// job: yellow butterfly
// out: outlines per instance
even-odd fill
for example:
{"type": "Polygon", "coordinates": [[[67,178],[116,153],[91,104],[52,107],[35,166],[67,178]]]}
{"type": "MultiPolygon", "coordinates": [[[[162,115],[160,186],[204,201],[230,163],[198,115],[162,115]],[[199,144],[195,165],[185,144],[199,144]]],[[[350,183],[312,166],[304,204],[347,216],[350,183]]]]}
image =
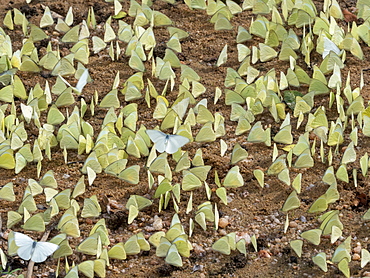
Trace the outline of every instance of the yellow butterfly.
{"type": "Polygon", "coordinates": [[[248,156],[248,152],[244,149],[241,147],[239,143],[237,143],[234,147],[231,156],[231,164],[235,164],[247,158],[248,156]]]}
{"type": "Polygon", "coordinates": [[[7,201],[11,201],[11,202],[15,201],[15,196],[13,188],[13,183],[11,182],[9,182],[0,189],[0,199],[6,200],[7,201]]]}
{"type": "Polygon", "coordinates": [[[85,218],[92,217],[97,217],[100,215],[101,209],[101,208],[97,199],[97,197],[98,196],[94,195],[89,198],[84,199],[84,205],[81,213],[81,217],[85,218]]]}
{"type": "Polygon", "coordinates": [[[78,245],[77,250],[78,251],[85,254],[90,255],[97,255],[99,252],[99,256],[100,254],[102,249],[102,245],[99,233],[94,233],[94,234],[88,237],[78,245]]]}
{"type": "Polygon", "coordinates": [[[290,246],[294,251],[297,255],[299,257],[301,257],[302,253],[302,251],[303,241],[301,240],[293,240],[289,242],[290,246]]]}
{"type": "Polygon", "coordinates": [[[286,212],[290,210],[295,209],[300,207],[300,201],[298,197],[297,192],[294,190],[288,197],[285,202],[283,206],[282,211],[286,212]]]}
{"type": "Polygon", "coordinates": [[[315,245],[319,245],[321,238],[322,230],[320,229],[314,229],[306,231],[301,234],[301,237],[307,240],[313,244],[315,245]]]}
{"type": "Polygon", "coordinates": [[[233,188],[240,187],[244,185],[244,180],[239,170],[239,166],[235,166],[231,168],[226,175],[225,178],[223,182],[223,186],[229,188],[233,188]]]}
{"type": "Polygon", "coordinates": [[[327,267],[327,263],[326,254],[324,252],[320,252],[322,253],[319,253],[315,256],[312,259],[312,260],[316,265],[320,267],[320,269],[324,271],[325,272],[327,272],[328,268],[327,267]]]}

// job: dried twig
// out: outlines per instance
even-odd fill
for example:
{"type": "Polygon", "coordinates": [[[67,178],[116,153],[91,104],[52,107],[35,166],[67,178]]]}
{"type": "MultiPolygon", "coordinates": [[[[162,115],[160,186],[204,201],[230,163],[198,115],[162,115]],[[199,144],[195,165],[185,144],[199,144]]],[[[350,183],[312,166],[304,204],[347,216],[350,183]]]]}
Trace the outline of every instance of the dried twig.
{"type": "Polygon", "coordinates": [[[2,221],[1,212],[0,215],[0,237],[2,237],[2,221]]]}
{"type": "MultiPolygon", "coordinates": [[[[33,270],[33,269],[35,262],[31,260],[30,259],[28,266],[26,276],[26,278],[32,278],[33,270]]],[[[42,237],[40,241],[43,242],[45,242],[47,239],[50,233],[50,230],[47,230],[42,237]]]]}

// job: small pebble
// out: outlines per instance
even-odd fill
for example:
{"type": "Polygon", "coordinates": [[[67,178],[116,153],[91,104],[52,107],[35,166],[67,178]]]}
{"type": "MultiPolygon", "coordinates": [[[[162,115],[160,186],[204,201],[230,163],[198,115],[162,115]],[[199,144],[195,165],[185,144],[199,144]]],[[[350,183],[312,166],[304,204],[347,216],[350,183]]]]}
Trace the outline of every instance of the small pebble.
{"type": "Polygon", "coordinates": [[[153,227],[146,226],[145,229],[147,232],[153,232],[157,230],[153,227]]]}
{"type": "Polygon", "coordinates": [[[220,229],[219,232],[219,233],[221,236],[225,236],[227,233],[224,229],[220,229]]]}
{"type": "Polygon", "coordinates": [[[307,188],[307,190],[309,190],[315,187],[315,185],[314,184],[310,184],[307,188]]]}
{"type": "Polygon", "coordinates": [[[367,271],[363,273],[362,276],[363,277],[370,277],[370,272],[367,271]]]}
{"type": "Polygon", "coordinates": [[[306,217],[305,216],[301,216],[300,219],[301,222],[306,223],[307,221],[306,217]]]}
{"type": "Polygon", "coordinates": [[[196,254],[200,254],[205,252],[205,249],[200,245],[196,243],[192,243],[193,248],[193,252],[196,254]]]}
{"type": "Polygon", "coordinates": [[[92,225],[93,223],[93,221],[91,219],[87,218],[86,218],[85,222],[87,223],[85,224],[92,225]]]}
{"type": "Polygon", "coordinates": [[[355,253],[354,255],[353,253],[352,259],[353,261],[357,261],[361,259],[361,256],[359,254],[355,253]]]}
{"type": "Polygon", "coordinates": [[[238,235],[237,236],[237,241],[239,241],[241,239],[245,239],[246,244],[249,244],[251,241],[250,236],[247,232],[243,232],[238,235]]]}
{"type": "Polygon", "coordinates": [[[362,249],[361,245],[359,246],[357,246],[353,249],[354,253],[360,254],[361,253],[361,249],[362,249]]]}
{"type": "Polygon", "coordinates": [[[1,237],[6,240],[8,239],[9,234],[9,230],[6,231],[1,234],[1,237]]]}
{"type": "Polygon", "coordinates": [[[295,228],[299,225],[294,221],[290,221],[289,223],[289,227],[291,228],[295,228]]]}
{"type": "Polygon", "coordinates": [[[268,251],[266,250],[260,250],[258,253],[259,257],[264,258],[270,258],[272,254],[268,251]]]}
{"type": "Polygon", "coordinates": [[[152,225],[154,229],[158,231],[163,229],[163,222],[161,218],[156,215],[154,217],[154,221],[152,225]]]}
{"type": "Polygon", "coordinates": [[[44,209],[45,208],[43,204],[38,204],[35,206],[39,209],[44,209]]]}
{"type": "Polygon", "coordinates": [[[219,221],[218,225],[220,228],[224,228],[229,225],[229,222],[227,218],[223,217],[219,219],[219,221]]]}
{"type": "Polygon", "coordinates": [[[271,253],[276,256],[276,254],[277,256],[280,252],[279,248],[275,246],[271,246],[270,249],[271,253]]]}
{"type": "Polygon", "coordinates": [[[197,264],[193,266],[193,268],[192,272],[201,271],[203,270],[204,266],[203,265],[199,265],[197,264]]]}

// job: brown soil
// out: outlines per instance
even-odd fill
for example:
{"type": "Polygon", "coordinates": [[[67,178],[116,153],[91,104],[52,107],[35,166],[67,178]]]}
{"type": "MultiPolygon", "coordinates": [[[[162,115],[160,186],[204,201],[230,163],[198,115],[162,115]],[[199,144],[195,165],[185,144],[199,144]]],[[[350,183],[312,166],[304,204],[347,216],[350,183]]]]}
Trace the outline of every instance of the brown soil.
{"type": "MultiPolygon", "coordinates": [[[[232,200],[228,206],[223,205],[214,193],[211,202],[217,202],[221,217],[229,217],[229,224],[225,229],[213,230],[210,223],[205,233],[197,223],[191,241],[203,248],[204,252],[192,252],[190,257],[185,259],[183,268],[176,268],[165,264],[164,260],[155,256],[155,248],[136,256],[130,256],[124,261],[113,260],[107,270],[107,277],[200,277],[201,273],[208,277],[342,277],[336,266],[328,265],[329,271],[325,273],[312,263],[311,257],[320,252],[333,253],[337,245],[330,244],[330,239],[324,238],[318,247],[305,242],[301,259],[289,248],[289,241],[297,238],[301,232],[320,226],[315,215],[307,213],[308,207],[329,187],[320,180],[328,166],[320,162],[316,151],[314,168],[307,170],[290,169],[292,179],[299,173],[303,173],[301,199],[301,207],[289,213],[290,220],[296,223],[284,234],[285,213],[281,213],[282,206],[292,189],[273,176],[265,176],[265,188],[260,187],[253,175],[253,169],[267,170],[271,164],[272,148],[264,145],[247,143],[245,135],[235,136],[236,122],[229,121],[230,107],[224,104],[224,95],[215,106],[213,100],[216,86],[222,88],[228,66],[237,70],[238,65],[236,44],[237,26],[231,31],[215,31],[205,11],[191,10],[182,2],[174,5],[155,0],[153,7],[171,18],[175,26],[189,32],[189,37],[182,41],[182,53],[178,55],[183,64],[188,65],[200,75],[207,90],[199,99],[207,97],[209,110],[213,113],[219,112],[226,118],[227,135],[221,138],[227,142],[229,149],[224,157],[220,157],[219,140],[212,143],[190,143],[183,147],[193,157],[197,149],[202,148],[205,164],[213,166],[206,181],[214,189],[214,169],[222,179],[230,168],[230,156],[233,146],[238,142],[249,152],[249,158],[238,163],[245,182],[245,186],[227,191],[232,200]],[[256,235],[259,250],[264,250],[271,254],[266,257],[261,252],[256,254],[250,244],[246,258],[237,254],[226,256],[211,250],[210,246],[223,235],[232,232],[256,235]],[[215,64],[225,43],[229,48],[229,57],[227,63],[218,68],[215,64]],[[204,265],[201,271],[192,271],[196,265],[204,265]]],[[[340,200],[328,207],[340,210],[340,218],[344,226],[343,237],[353,236],[352,247],[359,241],[365,249],[368,243],[369,226],[360,218],[368,208],[369,179],[358,174],[358,188],[354,186],[352,175],[349,185],[339,181],[340,200]],[[366,201],[357,203],[358,196],[365,196],[366,201]]],[[[104,23],[113,10],[113,4],[97,0],[37,1],[27,4],[21,0],[5,1],[0,2],[0,19],[9,10],[17,8],[26,14],[29,21],[38,25],[43,12],[42,4],[48,6],[53,11],[65,16],[70,5],[74,8],[75,25],[87,17],[88,8],[93,5],[98,23],[104,23]]],[[[99,174],[93,184],[77,201],[83,206],[83,199],[96,193],[103,208],[106,198],[116,201],[124,207],[131,194],[153,197],[154,190],[149,190],[145,166],[146,158],[130,158],[129,165],[141,165],[140,183],[133,186],[109,175],[99,174]]],[[[106,50],[96,55],[92,54],[87,67],[94,81],[86,86],[81,97],[76,98],[78,107],[82,96],[89,104],[95,90],[99,93],[99,101],[109,92],[116,73],[120,70],[121,89],[124,81],[135,72],[128,66],[128,58],[121,55],[118,61],[112,62],[106,50]]],[[[112,213],[103,212],[102,216],[106,219],[112,245],[128,238],[142,230],[147,237],[150,233],[144,229],[152,224],[155,214],[163,219],[167,229],[174,213],[172,205],[158,214],[158,198],[151,207],[141,212],[133,224],[127,226],[127,211],[123,209],[112,213]]],[[[53,170],[60,190],[73,187],[82,175],[80,171],[87,156],[68,151],[68,165],[64,163],[63,152],[56,147],[52,151],[52,160],[44,159],[41,177],[47,170],[53,170]]],[[[7,211],[18,209],[28,178],[38,179],[35,164],[29,164],[16,176],[13,170],[1,170],[0,185],[13,181],[17,197],[15,202],[0,202],[0,210],[4,226],[7,211]]],[[[362,43],[365,58],[363,62],[348,54],[343,77],[350,69],[353,88],[358,86],[360,70],[368,67],[370,49],[362,43]]],[[[139,109],[138,127],[142,124],[149,129],[155,127],[160,122],[151,118],[156,102],[153,98],[149,110],[144,99],[137,101],[139,109]]],[[[52,85],[56,77],[50,77],[45,71],[42,75],[18,71],[27,91],[39,82],[43,88],[46,80],[52,85]]],[[[95,137],[99,132],[107,110],[96,107],[94,116],[88,111],[84,119],[94,126],[95,137]]],[[[154,28],[157,42],[155,56],[163,57],[168,34],[165,27],[154,28]]],[[[274,60],[266,63],[258,63],[254,66],[264,75],[272,68],[286,72],[289,63],[274,60]]],[[[34,271],[35,277],[46,277],[57,268],[57,260],[49,259],[45,263],[39,264],[34,271]]],[[[194,209],[188,216],[185,212],[190,193],[184,192],[181,199],[179,216],[187,232],[190,217],[194,217],[194,209]]],[[[97,219],[90,221],[80,218],[81,238],[69,241],[72,247],[86,237],[97,219]]],[[[250,11],[245,11],[232,19],[232,25],[248,28],[253,16],[250,11]]],[[[336,108],[328,109],[328,96],[315,97],[315,108],[323,104],[328,110],[328,121],[336,120],[336,108]]],[[[13,42],[13,51],[20,48],[23,37],[21,29],[17,27],[14,31],[7,30],[13,42]]],[[[270,114],[266,112],[256,118],[272,128],[272,135],[278,131],[280,125],[274,122],[270,114]]],[[[358,158],[369,151],[370,139],[359,133],[358,158]]],[[[352,261],[350,265],[352,277],[361,277],[364,271],[370,271],[370,267],[360,268],[358,261],[352,261]]],[[[364,71],[365,85],[362,91],[365,103],[370,100],[370,71],[364,71]]],[[[149,61],[143,80],[150,78],[160,93],[165,83],[151,77],[151,64],[149,61]]],[[[193,200],[194,208],[206,200],[205,190],[201,189],[194,192],[193,200]]],[[[29,132],[29,142],[33,142],[39,133],[32,122],[25,127],[29,132]]],[[[69,259],[69,263],[78,263],[90,258],[76,251],[69,259]]],[[[304,124],[296,131],[296,120],[292,120],[294,143],[304,131],[304,124]]],[[[60,43],[60,50],[65,54],[72,45],[60,43]]],[[[177,96],[176,90],[166,96],[171,104],[177,96]]],[[[45,51],[46,43],[35,43],[40,52],[45,51]]],[[[103,28],[91,32],[91,35],[103,36],[103,28]]],[[[341,158],[335,155],[333,165],[338,168],[341,158]]],[[[311,74],[301,58],[296,62],[311,74]]],[[[52,27],[47,31],[57,40],[61,37],[53,32],[52,27]]],[[[260,38],[245,43],[249,47],[258,43],[260,38]]],[[[14,258],[14,266],[18,263],[20,267],[26,269],[19,259],[14,258]]],[[[313,63],[320,60],[320,55],[316,53],[312,58],[313,63]]],[[[126,105],[123,94],[118,94],[122,105],[126,105]]],[[[32,233],[33,238],[41,239],[42,233],[32,233]]],[[[129,2],[122,2],[124,10],[128,10],[129,2]]],[[[1,247],[6,250],[6,242],[1,238],[1,247]]],[[[351,167],[359,169],[358,159],[351,167]]],[[[181,180],[181,175],[176,173],[174,180],[181,180]]],[[[44,203],[41,197],[36,197],[37,203],[44,203]]],[[[114,20],[112,25],[117,31],[118,25],[114,20]]],[[[53,229],[50,236],[55,236],[58,231],[53,229]]],[[[308,88],[303,86],[299,91],[306,92],[308,88]]],[[[73,105],[67,108],[70,114],[73,110],[73,105]]],[[[348,133],[344,145],[350,141],[348,133]]],[[[127,23],[132,23],[132,18],[126,18],[127,23]]],[[[18,225],[14,231],[23,231],[18,225]]],[[[199,130],[193,129],[193,136],[199,130]]],[[[176,69],[177,78],[181,73],[176,69]]],[[[65,274],[61,269],[61,278],[65,274]]],[[[317,2],[318,8],[323,4],[317,2]]]]}

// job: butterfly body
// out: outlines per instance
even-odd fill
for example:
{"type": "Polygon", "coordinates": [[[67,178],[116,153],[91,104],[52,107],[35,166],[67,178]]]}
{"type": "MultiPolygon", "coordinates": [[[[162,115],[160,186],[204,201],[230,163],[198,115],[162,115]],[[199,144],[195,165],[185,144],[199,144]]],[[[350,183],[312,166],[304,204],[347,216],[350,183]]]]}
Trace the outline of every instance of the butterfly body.
{"type": "Polygon", "coordinates": [[[161,153],[164,152],[171,154],[175,153],[177,150],[190,141],[189,139],[183,136],[177,135],[172,135],[166,134],[160,131],[154,130],[146,130],[146,132],[150,138],[155,144],[157,151],[161,153]]]}
{"type": "Polygon", "coordinates": [[[14,238],[15,242],[18,247],[17,253],[19,257],[25,260],[31,260],[38,263],[45,261],[47,257],[53,254],[59,247],[59,246],[53,243],[45,242],[37,242],[32,239],[28,236],[21,233],[14,232],[14,238]]]}
{"type": "Polygon", "coordinates": [[[163,151],[159,151],[162,152],[166,150],[166,147],[169,141],[170,137],[170,135],[166,134],[165,138],[164,139],[163,146],[164,144],[164,150],[163,151]]]}

